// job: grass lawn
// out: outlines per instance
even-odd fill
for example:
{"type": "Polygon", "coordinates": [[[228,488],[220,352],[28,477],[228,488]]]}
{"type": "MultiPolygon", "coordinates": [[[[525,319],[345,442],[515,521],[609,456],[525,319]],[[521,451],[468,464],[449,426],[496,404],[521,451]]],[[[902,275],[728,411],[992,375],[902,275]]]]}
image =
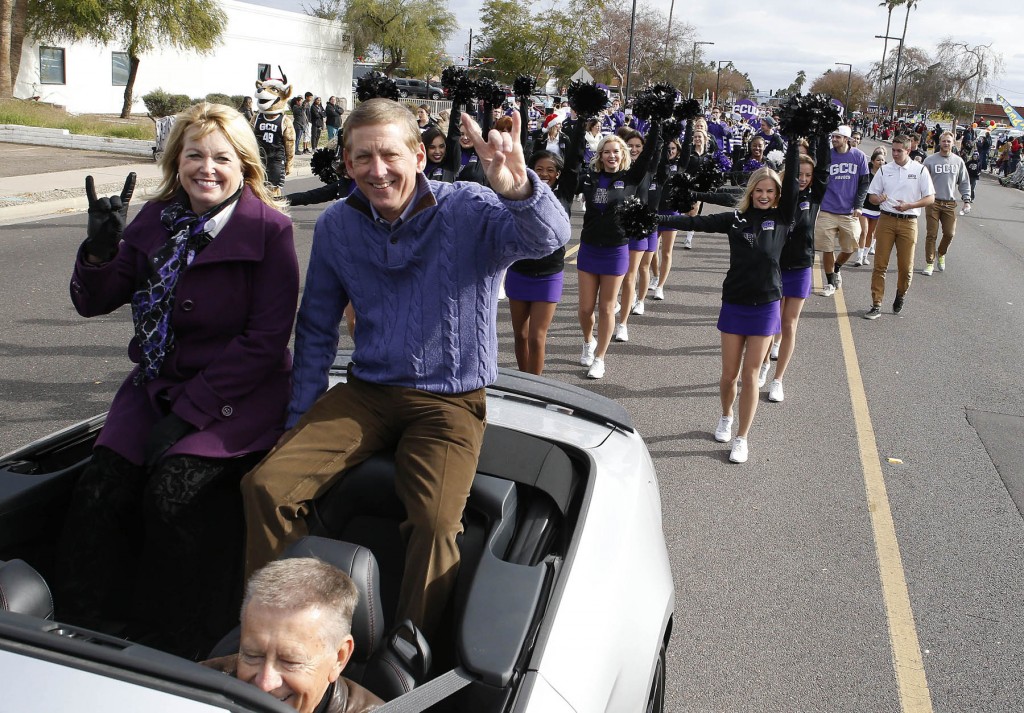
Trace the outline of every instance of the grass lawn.
{"type": "Polygon", "coordinates": [[[155,132],[153,122],[147,117],[134,116],[129,119],[120,119],[117,115],[73,114],[49,104],[16,99],[0,99],[0,124],[7,124],[64,129],[74,134],[145,140],[153,140],[155,132]]]}

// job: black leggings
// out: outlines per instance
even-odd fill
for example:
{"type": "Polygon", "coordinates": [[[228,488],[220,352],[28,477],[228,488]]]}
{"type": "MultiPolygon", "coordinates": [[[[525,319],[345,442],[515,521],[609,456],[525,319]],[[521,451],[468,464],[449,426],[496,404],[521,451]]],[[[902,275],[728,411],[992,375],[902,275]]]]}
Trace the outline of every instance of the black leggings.
{"type": "Polygon", "coordinates": [[[57,619],[119,635],[189,658],[205,658],[214,644],[237,623],[241,595],[244,528],[238,482],[258,462],[262,453],[229,460],[180,455],[164,458],[149,472],[106,448],[98,447],[75,487],[59,548],[55,587],[57,619]]]}

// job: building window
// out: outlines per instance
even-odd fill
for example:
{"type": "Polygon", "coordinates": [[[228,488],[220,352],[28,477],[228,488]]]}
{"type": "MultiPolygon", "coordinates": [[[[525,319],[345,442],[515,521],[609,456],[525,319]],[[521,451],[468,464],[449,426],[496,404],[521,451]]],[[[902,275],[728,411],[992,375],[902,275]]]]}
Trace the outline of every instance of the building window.
{"type": "Polygon", "coordinates": [[[130,62],[128,53],[124,52],[112,52],[112,86],[127,86],[130,72],[130,62]]]}
{"type": "Polygon", "coordinates": [[[39,47],[40,69],[40,82],[43,84],[65,84],[65,52],[64,48],[43,47],[39,47]]]}

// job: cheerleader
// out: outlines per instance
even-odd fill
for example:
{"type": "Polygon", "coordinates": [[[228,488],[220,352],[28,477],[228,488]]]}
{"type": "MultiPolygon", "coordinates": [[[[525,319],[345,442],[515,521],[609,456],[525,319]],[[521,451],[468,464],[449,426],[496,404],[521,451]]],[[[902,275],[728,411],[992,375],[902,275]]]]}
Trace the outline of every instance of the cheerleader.
{"type": "MultiPolygon", "coordinates": [[[[805,302],[811,291],[814,256],[814,223],[827,186],[831,153],[830,139],[826,134],[819,138],[814,157],[800,153],[798,160],[798,194],[796,220],[780,256],[780,263],[782,283],[781,330],[774,338],[769,357],[777,359],[775,374],[769,387],[768,400],[775,403],[784,401],[783,379],[794,352],[798,322],[805,302]]],[[[767,355],[758,378],[759,387],[764,385],[767,377],[769,355],[767,355]]]]}
{"type": "MultiPolygon", "coordinates": [[[[628,342],[628,321],[631,314],[643,314],[642,298],[646,295],[650,281],[650,268],[652,259],[657,251],[658,243],[657,230],[639,239],[630,238],[628,244],[629,264],[621,286],[621,305],[629,307],[620,311],[619,323],[615,327],[613,339],[618,342],[628,342]]],[[[635,164],[643,151],[645,144],[644,136],[637,130],[623,127],[616,133],[626,141],[631,161],[635,164]]],[[[657,163],[651,165],[636,194],[642,200],[647,201],[651,187],[655,182],[654,174],[659,170],[657,163]]],[[[654,156],[660,156],[662,152],[659,131],[657,144],[654,148],[654,156]]]]}
{"type": "Polygon", "coordinates": [[[714,433],[715,439],[722,443],[732,440],[729,461],[742,464],[748,457],[747,439],[757,407],[759,389],[753,388],[741,389],[739,404],[739,424],[736,437],[732,439],[733,409],[741,367],[743,383],[751,385],[756,382],[760,366],[774,336],[781,328],[782,279],[779,260],[796,215],[798,189],[797,152],[795,141],[786,155],[785,186],[778,173],[767,167],[754,171],[734,212],[725,212],[707,216],[659,216],[659,222],[666,227],[727,234],[730,248],[730,266],[724,281],[718,328],[721,334],[722,370],[719,384],[722,413],[714,433]]]}
{"type": "Polygon", "coordinates": [[[585,205],[578,262],[579,300],[578,317],[584,340],[579,364],[589,367],[588,378],[599,379],[605,375],[605,354],[610,343],[615,322],[615,306],[623,278],[629,267],[629,239],[613,215],[617,208],[627,197],[636,195],[647,178],[654,155],[654,148],[660,137],[660,122],[655,122],[651,134],[637,161],[633,162],[625,142],[616,135],[605,136],[598,145],[597,153],[580,183],[585,205]],[[597,314],[597,338],[594,338],[595,310],[597,314]]]}

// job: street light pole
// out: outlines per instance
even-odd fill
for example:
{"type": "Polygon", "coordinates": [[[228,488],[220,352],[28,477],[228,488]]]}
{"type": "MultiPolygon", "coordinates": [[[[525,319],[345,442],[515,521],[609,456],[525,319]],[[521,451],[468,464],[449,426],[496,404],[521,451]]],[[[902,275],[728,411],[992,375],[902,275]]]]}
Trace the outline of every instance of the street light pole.
{"type": "Polygon", "coordinates": [[[695,41],[693,44],[693,49],[691,63],[691,68],[689,82],[688,98],[693,98],[693,83],[697,46],[700,45],[714,45],[714,42],[704,41],[695,41]]]}
{"type": "Polygon", "coordinates": [[[627,63],[625,81],[625,94],[622,98],[623,106],[627,104],[630,94],[630,81],[632,57],[636,14],[636,0],[633,0],[632,4],[631,19],[628,48],[627,63]]]}
{"type": "Polygon", "coordinates": [[[716,84],[715,101],[716,104],[720,104],[720,77],[722,64],[724,63],[728,64],[732,62],[731,60],[719,60],[717,64],[718,65],[717,70],[716,84]]]}
{"type": "Polygon", "coordinates": [[[834,63],[839,66],[848,66],[848,82],[846,94],[846,102],[844,108],[848,119],[851,113],[850,106],[850,100],[852,76],[852,64],[840,62],[834,63]]]}

